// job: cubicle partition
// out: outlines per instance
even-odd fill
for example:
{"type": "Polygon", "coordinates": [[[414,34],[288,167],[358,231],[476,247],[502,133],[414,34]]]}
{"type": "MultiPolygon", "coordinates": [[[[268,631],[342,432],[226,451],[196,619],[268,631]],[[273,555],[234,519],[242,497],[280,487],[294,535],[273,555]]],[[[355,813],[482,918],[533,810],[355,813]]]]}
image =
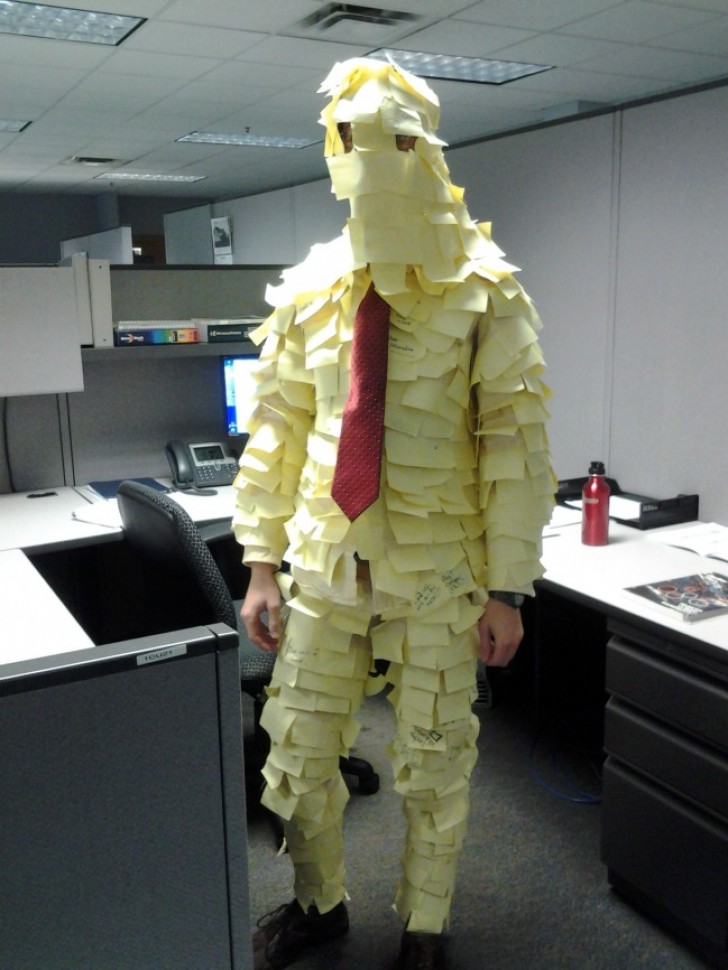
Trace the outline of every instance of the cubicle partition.
{"type": "MultiPolygon", "coordinates": [[[[163,444],[172,438],[209,441],[226,440],[220,359],[227,354],[256,352],[250,341],[175,346],[121,347],[84,346],[81,351],[84,390],[69,393],[10,396],[3,404],[6,433],[0,441],[0,493],[19,492],[116,478],[169,475],[163,444]]],[[[112,266],[108,272],[112,320],[224,319],[263,315],[270,309],[265,301],[266,286],[278,280],[282,266],[191,267],[112,266]]],[[[55,346],[57,333],[49,324],[44,346],[55,346]]]]}
{"type": "MultiPolygon", "coordinates": [[[[252,966],[249,941],[246,825],[237,636],[225,626],[215,625],[0,666],[0,735],[4,739],[0,795],[3,822],[0,828],[0,964],[30,970],[102,968],[106,970],[202,970],[245,970],[252,966]]],[[[27,637],[54,636],[29,616],[27,637]]]]}

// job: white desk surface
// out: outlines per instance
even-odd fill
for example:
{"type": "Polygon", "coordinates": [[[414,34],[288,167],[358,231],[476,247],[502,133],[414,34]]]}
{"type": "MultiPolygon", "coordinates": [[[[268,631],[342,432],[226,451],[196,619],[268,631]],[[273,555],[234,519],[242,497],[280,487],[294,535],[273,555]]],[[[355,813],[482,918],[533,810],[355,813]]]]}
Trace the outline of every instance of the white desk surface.
{"type": "MultiPolygon", "coordinates": [[[[93,647],[93,643],[25,554],[120,540],[123,536],[116,501],[97,500],[93,505],[84,494],[85,488],[57,487],[32,492],[0,495],[0,665],[93,647]],[[72,515],[88,508],[101,512],[97,521],[82,521],[72,515]]],[[[234,506],[233,486],[218,488],[215,496],[200,496],[175,492],[170,494],[199,523],[232,518],[234,506]]]]}
{"type": "MultiPolygon", "coordinates": [[[[568,594],[582,595],[607,608],[617,608],[728,651],[728,615],[688,623],[661,610],[642,603],[624,591],[623,587],[703,571],[728,572],[728,564],[663,544],[656,539],[670,529],[640,531],[611,521],[609,545],[601,547],[582,546],[578,522],[558,527],[544,539],[545,579],[568,594]]],[[[29,498],[30,493],[0,495],[0,550],[21,549],[32,552],[117,540],[123,537],[115,501],[98,500],[99,522],[80,521],[71,516],[74,511],[96,508],[85,497],[91,495],[84,486],[37,490],[43,497],[29,498]]],[[[216,495],[204,497],[188,493],[174,492],[170,495],[200,524],[232,517],[234,506],[233,486],[218,487],[216,495]]],[[[28,570],[24,570],[15,577],[10,573],[4,573],[3,598],[18,596],[28,570]]],[[[32,572],[32,583],[43,582],[28,563],[32,572]]],[[[54,652],[50,643],[46,643],[47,652],[54,652]]],[[[46,586],[51,598],[56,595],[46,586]]],[[[73,629],[75,621],[69,616],[73,629]]]]}
{"type": "Polygon", "coordinates": [[[582,544],[580,524],[566,525],[543,540],[543,562],[546,568],[545,580],[564,590],[564,594],[580,594],[606,607],[614,607],[728,651],[728,614],[716,617],[687,622],[661,608],[645,605],[636,597],[624,591],[624,587],[701,572],[716,572],[728,574],[728,562],[701,557],[692,552],[667,545],[658,539],[672,529],[684,529],[685,525],[642,531],[610,521],[609,542],[606,546],[590,547],[582,544]]]}
{"type": "Polygon", "coordinates": [[[26,492],[0,495],[0,550],[19,549],[35,552],[111,541],[122,537],[121,528],[77,521],[72,518],[73,510],[86,502],[73,487],[57,487],[26,492]]]}
{"type": "MultiPolygon", "coordinates": [[[[186,510],[195,523],[200,524],[213,521],[232,519],[235,502],[233,486],[217,486],[214,491],[203,495],[196,494],[191,492],[171,491],[168,496],[186,510]]],[[[75,508],[77,515],[87,515],[88,519],[101,523],[106,521],[121,529],[121,521],[116,500],[100,500],[88,486],[77,486],[76,491],[80,497],[75,508]],[[83,498],[94,504],[84,505],[83,498]]],[[[171,483],[169,479],[159,478],[159,482],[170,487],[171,483]]]]}
{"type": "MultiPolygon", "coordinates": [[[[40,552],[119,540],[124,538],[116,500],[101,500],[85,486],[39,489],[33,492],[4,494],[0,496],[0,550],[22,549],[28,552],[40,552]],[[74,513],[85,518],[74,518],[74,513]]],[[[218,520],[231,519],[234,511],[234,498],[232,485],[216,488],[217,494],[202,496],[174,491],[169,496],[185,508],[197,524],[218,520]]]]}
{"type": "Polygon", "coordinates": [[[0,665],[93,647],[92,641],[21,550],[6,550],[0,552],[0,665]]]}

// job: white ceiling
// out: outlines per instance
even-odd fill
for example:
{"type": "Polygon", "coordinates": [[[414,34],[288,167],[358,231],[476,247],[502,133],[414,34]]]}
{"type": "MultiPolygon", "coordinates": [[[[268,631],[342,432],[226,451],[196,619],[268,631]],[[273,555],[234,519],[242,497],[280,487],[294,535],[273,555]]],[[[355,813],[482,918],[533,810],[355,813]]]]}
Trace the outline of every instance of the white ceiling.
{"type": "MultiPolygon", "coordinates": [[[[417,19],[395,28],[372,27],[349,17],[324,32],[301,27],[301,22],[327,5],[325,0],[74,0],[72,5],[148,19],[117,48],[0,34],[0,118],[33,121],[21,134],[0,133],[0,192],[102,193],[226,199],[325,177],[321,143],[299,150],[214,146],[174,142],[192,130],[320,137],[319,114],[324,102],[316,90],[334,62],[384,46],[553,65],[554,69],[500,86],[431,81],[442,103],[441,135],[450,145],[541,122],[597,104],[615,105],[728,77],[728,0],[393,0],[386,0],[386,9],[413,14],[417,19]],[[120,166],[139,172],[206,176],[204,181],[183,185],[172,183],[109,183],[94,176],[120,166]],[[74,155],[116,159],[116,163],[99,169],[68,162],[74,155]]],[[[361,4],[343,4],[350,14],[361,4]]]]}

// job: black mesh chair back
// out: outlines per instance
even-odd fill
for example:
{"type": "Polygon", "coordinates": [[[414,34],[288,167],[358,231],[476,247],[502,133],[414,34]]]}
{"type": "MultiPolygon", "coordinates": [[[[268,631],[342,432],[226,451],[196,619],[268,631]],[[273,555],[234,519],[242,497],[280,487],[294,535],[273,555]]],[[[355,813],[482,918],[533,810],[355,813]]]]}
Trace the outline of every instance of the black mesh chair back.
{"type": "MultiPolygon", "coordinates": [[[[222,622],[238,630],[242,690],[254,697],[257,753],[253,761],[263,763],[268,740],[261,740],[259,721],[264,695],[264,687],[270,682],[276,655],[262,651],[249,641],[239,616],[239,603],[234,602],[219,568],[199,531],[186,511],[167,495],[138,482],[127,480],[119,484],[118,503],[126,539],[139,553],[151,572],[145,580],[150,592],[144,632],[158,633],[211,622],[222,622]]],[[[379,777],[368,762],[352,756],[340,760],[342,772],[357,779],[360,792],[374,794],[379,789],[379,777]]]]}
{"type": "Polygon", "coordinates": [[[264,685],[270,681],[275,655],[262,652],[249,641],[239,618],[239,612],[221,572],[207,545],[189,514],[169,496],[138,482],[123,480],[118,489],[118,503],[126,540],[137,552],[145,572],[145,632],[152,634],[203,624],[222,622],[239,632],[241,685],[251,696],[258,697],[264,685]]]}

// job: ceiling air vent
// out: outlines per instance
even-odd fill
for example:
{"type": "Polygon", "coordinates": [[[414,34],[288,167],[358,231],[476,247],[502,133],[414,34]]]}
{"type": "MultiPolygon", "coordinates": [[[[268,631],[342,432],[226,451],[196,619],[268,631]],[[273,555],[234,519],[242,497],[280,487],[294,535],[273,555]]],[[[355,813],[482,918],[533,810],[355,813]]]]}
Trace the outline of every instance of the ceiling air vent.
{"type": "Polygon", "coordinates": [[[411,13],[343,3],[329,3],[294,26],[290,33],[296,36],[316,36],[321,39],[356,43],[381,43],[385,37],[391,37],[393,32],[401,33],[402,29],[417,21],[418,17],[411,13]]]}
{"type": "Polygon", "coordinates": [[[118,165],[122,163],[119,159],[103,157],[87,156],[72,156],[66,160],[66,164],[81,165],[91,167],[104,167],[111,164],[118,165]]]}

